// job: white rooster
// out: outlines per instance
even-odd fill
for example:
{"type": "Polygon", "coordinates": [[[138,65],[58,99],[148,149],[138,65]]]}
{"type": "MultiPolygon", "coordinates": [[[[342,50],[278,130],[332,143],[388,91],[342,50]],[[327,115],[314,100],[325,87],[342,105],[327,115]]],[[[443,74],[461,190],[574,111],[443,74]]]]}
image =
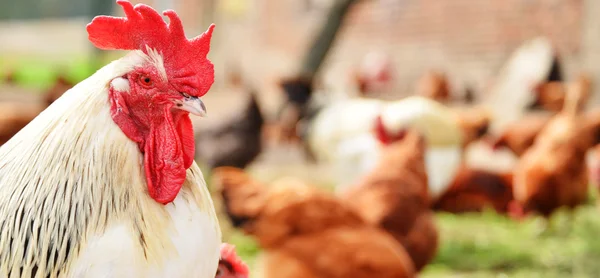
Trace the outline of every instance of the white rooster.
{"type": "Polygon", "coordinates": [[[160,15],[149,6],[119,0],[127,18],[97,16],[87,28],[91,42],[101,49],[134,50],[126,56],[109,64],[67,92],[4,145],[0,149],[0,277],[195,277],[208,278],[215,277],[220,253],[221,235],[212,201],[199,168],[193,161],[194,140],[189,113],[204,115],[206,110],[199,98],[207,93],[214,80],[213,64],[207,59],[213,27],[203,34],[191,40],[186,39],[180,20],[173,10],[163,12],[170,20],[168,26],[160,15]]]}
{"type": "Polygon", "coordinates": [[[396,101],[390,101],[360,98],[353,98],[336,102],[324,108],[314,119],[308,131],[307,137],[308,143],[312,151],[319,160],[332,162],[337,170],[339,186],[336,188],[341,191],[347,186],[355,182],[361,176],[369,172],[378,160],[380,148],[380,144],[375,136],[374,129],[377,118],[381,117],[382,123],[387,133],[392,134],[398,133],[409,127],[415,128],[424,134],[427,140],[428,146],[426,153],[426,168],[428,173],[430,191],[433,198],[441,194],[459,169],[462,151],[463,136],[455,114],[450,109],[435,101],[419,96],[415,96],[396,101]]]}

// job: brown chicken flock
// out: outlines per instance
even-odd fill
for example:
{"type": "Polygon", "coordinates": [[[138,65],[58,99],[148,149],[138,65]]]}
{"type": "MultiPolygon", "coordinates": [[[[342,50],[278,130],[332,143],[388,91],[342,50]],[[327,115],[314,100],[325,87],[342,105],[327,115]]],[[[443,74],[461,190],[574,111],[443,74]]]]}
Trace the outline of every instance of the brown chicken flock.
{"type": "Polygon", "coordinates": [[[255,237],[266,252],[264,263],[265,277],[412,277],[430,261],[436,253],[438,236],[429,207],[429,199],[427,193],[427,177],[424,170],[423,155],[425,145],[421,135],[408,129],[405,136],[386,146],[386,156],[375,170],[342,196],[337,197],[295,179],[282,179],[268,186],[254,180],[240,169],[229,167],[217,168],[213,174],[214,183],[221,190],[227,214],[235,226],[255,237]],[[340,267],[335,263],[344,261],[345,267],[340,267]],[[388,167],[395,164],[399,167],[388,167]]]}
{"type": "MultiPolygon", "coordinates": [[[[527,114],[521,121],[511,124],[499,134],[488,134],[488,126],[491,119],[485,111],[476,107],[459,109],[458,123],[466,139],[463,148],[479,140],[495,151],[507,149],[520,158],[514,170],[501,172],[478,169],[463,164],[451,183],[439,197],[431,199],[428,189],[428,179],[424,161],[427,145],[422,135],[414,129],[406,128],[394,134],[376,134],[376,138],[393,138],[393,142],[380,140],[382,154],[373,169],[342,194],[334,194],[295,178],[288,177],[269,183],[260,182],[242,169],[234,167],[218,167],[214,169],[212,179],[223,200],[225,211],[234,226],[256,239],[265,252],[260,262],[264,277],[304,278],[310,277],[415,277],[436,256],[439,241],[434,212],[463,213],[481,212],[489,208],[516,220],[535,214],[548,218],[559,208],[565,207],[573,209],[587,201],[589,181],[596,175],[600,181],[600,171],[588,168],[585,157],[589,153],[600,152],[600,111],[583,111],[591,91],[591,82],[587,76],[582,75],[572,82],[547,82],[535,87],[535,103],[531,107],[538,110],[527,114]],[[343,260],[345,267],[338,267],[343,260]]],[[[445,76],[438,72],[428,72],[419,82],[416,92],[445,104],[454,99],[445,76]]],[[[373,133],[386,132],[373,123],[373,133]]]]}

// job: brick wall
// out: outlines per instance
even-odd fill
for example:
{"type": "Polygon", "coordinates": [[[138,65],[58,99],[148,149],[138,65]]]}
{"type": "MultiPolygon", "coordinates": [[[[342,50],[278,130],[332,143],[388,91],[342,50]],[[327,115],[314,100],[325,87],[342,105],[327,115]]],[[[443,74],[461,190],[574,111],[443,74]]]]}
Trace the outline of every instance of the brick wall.
{"type": "MultiPolygon", "coordinates": [[[[348,67],[358,62],[363,55],[372,50],[380,50],[392,54],[395,63],[398,76],[394,92],[398,95],[410,94],[416,80],[425,70],[434,68],[446,71],[450,77],[454,88],[459,89],[468,84],[480,89],[494,76],[511,52],[525,41],[539,35],[545,35],[552,41],[564,62],[563,69],[568,78],[582,69],[600,70],[600,65],[594,68],[593,63],[579,63],[593,52],[589,49],[600,45],[589,30],[599,22],[590,22],[589,17],[597,17],[586,6],[599,5],[592,0],[490,0],[485,1],[459,0],[369,0],[355,6],[326,62],[322,74],[327,83],[336,85],[345,84],[348,67]]],[[[225,48],[240,56],[247,73],[267,84],[277,76],[293,71],[326,12],[326,4],[308,10],[306,4],[310,0],[255,0],[255,11],[245,19],[248,23],[237,27],[240,33],[249,34],[243,38],[229,38],[240,42],[225,48]]]]}
{"type": "MultiPolygon", "coordinates": [[[[367,51],[371,48],[381,48],[392,53],[398,66],[399,88],[403,91],[408,91],[412,88],[414,80],[424,71],[430,68],[439,68],[449,73],[455,87],[460,87],[466,83],[471,83],[479,87],[487,80],[494,75],[510,53],[526,40],[539,35],[545,35],[552,41],[560,54],[568,60],[580,53],[581,46],[582,12],[582,1],[577,0],[561,1],[504,0],[496,1],[480,1],[458,0],[451,1],[429,0],[408,0],[404,1],[368,1],[356,8],[347,23],[348,27],[340,44],[340,48],[348,48],[347,53],[359,53],[367,51]]],[[[330,60],[333,64],[346,58],[340,55],[333,55],[330,60]]]]}

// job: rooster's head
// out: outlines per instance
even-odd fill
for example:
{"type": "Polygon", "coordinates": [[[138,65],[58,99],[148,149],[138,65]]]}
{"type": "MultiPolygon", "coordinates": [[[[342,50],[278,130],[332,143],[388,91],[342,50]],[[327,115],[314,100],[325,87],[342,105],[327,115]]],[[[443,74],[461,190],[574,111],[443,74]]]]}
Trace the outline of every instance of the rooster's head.
{"type": "Polygon", "coordinates": [[[90,41],[100,49],[135,50],[126,57],[126,73],[111,80],[107,86],[112,118],[128,138],[136,142],[144,156],[144,166],[149,194],[157,202],[165,204],[174,200],[186,178],[186,171],[192,164],[195,151],[194,137],[189,113],[201,116],[206,115],[206,109],[200,98],[207,93],[214,81],[214,72],[213,65],[207,58],[214,24],[207,31],[194,39],[188,40],[184,33],[181,21],[174,11],[168,10],[162,13],[169,18],[169,25],[164,21],[161,15],[149,6],[141,4],[133,6],[129,1],[120,0],[116,2],[124,9],[125,17],[97,16],[87,27],[90,41]]]}

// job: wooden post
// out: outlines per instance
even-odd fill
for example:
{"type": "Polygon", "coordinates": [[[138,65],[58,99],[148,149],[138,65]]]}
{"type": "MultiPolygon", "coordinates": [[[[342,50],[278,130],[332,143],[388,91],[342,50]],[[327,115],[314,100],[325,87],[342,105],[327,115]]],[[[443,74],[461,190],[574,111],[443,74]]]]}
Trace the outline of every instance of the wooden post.
{"type": "Polygon", "coordinates": [[[323,26],[309,50],[304,55],[302,67],[300,72],[300,76],[311,78],[317,73],[334,41],[340,27],[349,9],[354,3],[359,2],[356,0],[337,0],[331,8],[326,17],[327,21],[323,26]]]}

